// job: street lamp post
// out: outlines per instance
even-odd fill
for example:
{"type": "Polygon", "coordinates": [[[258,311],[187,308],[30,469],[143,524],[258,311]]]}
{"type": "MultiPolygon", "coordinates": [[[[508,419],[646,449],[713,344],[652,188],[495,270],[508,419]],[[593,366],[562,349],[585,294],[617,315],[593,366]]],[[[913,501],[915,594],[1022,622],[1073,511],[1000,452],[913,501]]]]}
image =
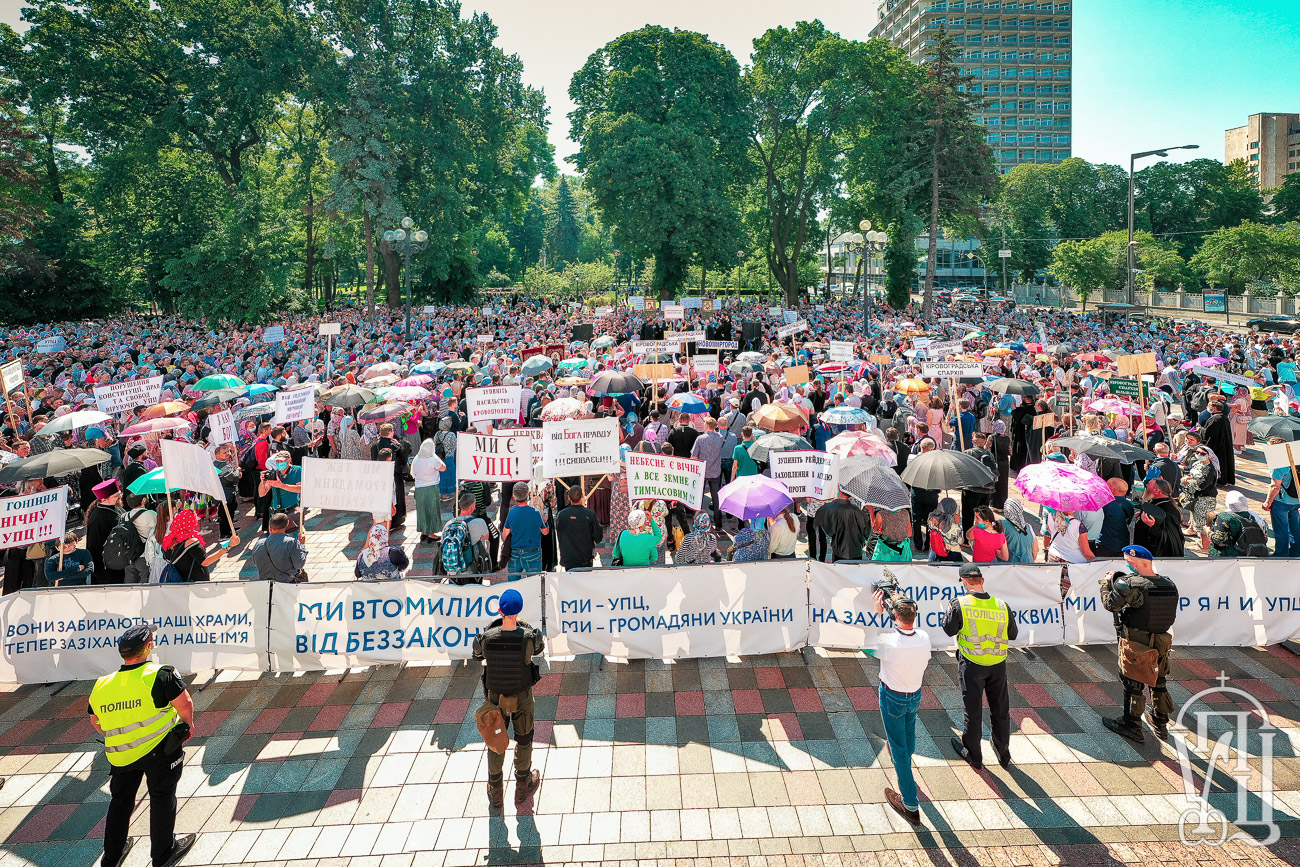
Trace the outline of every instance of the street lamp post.
{"type": "Polygon", "coordinates": [[[887,233],[880,231],[871,231],[872,223],[868,220],[862,220],[859,225],[861,232],[855,239],[855,245],[858,249],[859,255],[865,258],[863,273],[863,297],[864,337],[870,337],[870,294],[873,262],[879,252],[883,251],[887,243],[887,233]]]}
{"type": "Polygon", "coordinates": [[[1162,148],[1131,154],[1128,184],[1128,234],[1127,257],[1127,281],[1126,302],[1131,306],[1135,304],[1134,269],[1135,265],[1134,232],[1134,182],[1135,164],[1137,160],[1150,156],[1168,157],[1168,151],[1182,149],[1198,149],[1199,145],[1187,145],[1162,148]]]}
{"type": "Polygon", "coordinates": [[[428,233],[422,230],[413,230],[414,220],[405,216],[401,221],[401,228],[385,231],[384,238],[390,245],[399,245],[403,255],[405,278],[404,286],[405,302],[405,342],[409,344],[411,340],[411,282],[410,261],[413,254],[423,250],[428,243],[428,233]]]}

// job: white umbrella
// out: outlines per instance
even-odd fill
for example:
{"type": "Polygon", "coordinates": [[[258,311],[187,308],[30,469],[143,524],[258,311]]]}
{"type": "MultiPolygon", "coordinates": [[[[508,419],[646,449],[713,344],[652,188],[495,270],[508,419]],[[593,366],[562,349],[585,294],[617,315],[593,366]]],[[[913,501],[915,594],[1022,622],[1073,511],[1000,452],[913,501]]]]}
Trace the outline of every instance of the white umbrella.
{"type": "Polygon", "coordinates": [[[82,410],[68,413],[55,419],[44,426],[36,435],[41,436],[59,434],[81,428],[112,421],[112,416],[97,410],[82,410]]]}

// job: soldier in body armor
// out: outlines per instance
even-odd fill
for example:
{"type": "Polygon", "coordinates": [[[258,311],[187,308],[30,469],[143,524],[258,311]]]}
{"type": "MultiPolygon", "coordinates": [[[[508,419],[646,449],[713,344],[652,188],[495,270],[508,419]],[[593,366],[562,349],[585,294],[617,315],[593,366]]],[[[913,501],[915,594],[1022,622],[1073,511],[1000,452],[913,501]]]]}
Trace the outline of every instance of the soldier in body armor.
{"type": "Polygon", "coordinates": [[[1151,710],[1144,716],[1159,738],[1166,740],[1169,715],[1174,706],[1165,686],[1172,640],[1169,630],[1176,619],[1180,593],[1172,580],[1155,572],[1151,553],[1143,546],[1129,545],[1122,550],[1131,573],[1114,572],[1101,581],[1101,598],[1103,606],[1114,614],[1119,641],[1121,680],[1124,690],[1124,709],[1122,718],[1102,720],[1107,728],[1136,743],[1144,743],[1142,721],[1146,704],[1145,687],[1151,687],[1151,710]]]}
{"type": "MultiPolygon", "coordinates": [[[[534,731],[534,701],[532,687],[540,677],[532,657],[542,654],[544,645],[542,632],[518,618],[523,606],[522,596],[517,590],[509,589],[500,594],[499,609],[502,616],[491,623],[486,631],[475,637],[472,651],[474,658],[484,660],[483,686],[487,702],[500,708],[502,717],[514,731],[515,747],[516,804],[521,804],[540,786],[540,773],[532,769],[531,762],[534,731]]],[[[491,807],[500,808],[504,802],[504,734],[501,751],[488,750],[488,795],[491,807]]]]}

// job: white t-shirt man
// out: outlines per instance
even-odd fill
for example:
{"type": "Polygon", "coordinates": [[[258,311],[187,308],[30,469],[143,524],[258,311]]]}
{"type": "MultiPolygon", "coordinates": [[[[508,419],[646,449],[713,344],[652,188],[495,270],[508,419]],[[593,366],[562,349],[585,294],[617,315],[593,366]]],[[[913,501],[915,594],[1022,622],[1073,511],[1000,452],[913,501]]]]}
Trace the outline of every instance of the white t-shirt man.
{"type": "Polygon", "coordinates": [[[885,686],[896,692],[910,694],[921,689],[925,670],[931,655],[931,641],[927,631],[919,629],[904,630],[899,627],[879,635],[878,645],[873,654],[880,663],[880,679],[885,686]]]}

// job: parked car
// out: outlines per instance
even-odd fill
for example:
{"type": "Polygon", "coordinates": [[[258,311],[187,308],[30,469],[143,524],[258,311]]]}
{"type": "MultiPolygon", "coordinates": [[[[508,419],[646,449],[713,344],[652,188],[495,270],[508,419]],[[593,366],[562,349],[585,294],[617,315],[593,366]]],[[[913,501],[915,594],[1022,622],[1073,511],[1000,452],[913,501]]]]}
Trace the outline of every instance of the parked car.
{"type": "Polygon", "coordinates": [[[1274,332],[1295,334],[1300,328],[1300,316],[1294,315],[1273,315],[1248,320],[1246,326],[1253,332],[1274,332]]]}

